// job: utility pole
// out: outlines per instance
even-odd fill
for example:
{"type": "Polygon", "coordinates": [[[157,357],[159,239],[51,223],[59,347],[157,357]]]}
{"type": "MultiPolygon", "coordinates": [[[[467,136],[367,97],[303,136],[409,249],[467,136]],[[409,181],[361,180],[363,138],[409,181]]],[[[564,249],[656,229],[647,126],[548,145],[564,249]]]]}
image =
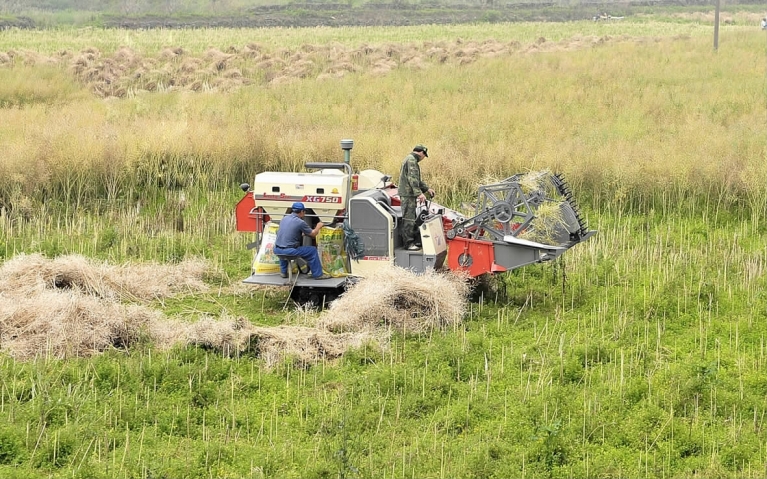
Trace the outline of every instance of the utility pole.
{"type": "Polygon", "coordinates": [[[714,23],[715,21],[714,30],[714,51],[718,51],[719,28],[720,10],[720,0],[716,0],[715,11],[715,16],[714,23]]]}

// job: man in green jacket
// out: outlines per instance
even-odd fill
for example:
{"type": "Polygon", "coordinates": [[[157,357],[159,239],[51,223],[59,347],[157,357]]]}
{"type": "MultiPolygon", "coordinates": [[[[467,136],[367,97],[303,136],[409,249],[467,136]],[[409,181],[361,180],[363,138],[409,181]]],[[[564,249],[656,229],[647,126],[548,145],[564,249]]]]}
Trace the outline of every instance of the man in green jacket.
{"type": "Polygon", "coordinates": [[[420,249],[416,224],[416,206],[418,202],[425,202],[427,192],[431,198],[436,193],[421,178],[419,162],[428,156],[427,148],[419,144],[414,147],[412,152],[403,160],[399,179],[398,190],[401,202],[402,219],[401,234],[403,247],[414,252],[420,249]]]}

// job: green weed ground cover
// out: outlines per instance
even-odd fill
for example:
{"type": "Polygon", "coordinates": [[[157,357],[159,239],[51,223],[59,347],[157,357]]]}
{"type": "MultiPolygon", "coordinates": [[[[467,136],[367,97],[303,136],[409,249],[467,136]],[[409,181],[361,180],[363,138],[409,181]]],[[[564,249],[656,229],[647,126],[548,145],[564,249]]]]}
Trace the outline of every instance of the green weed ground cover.
{"type": "MultiPolygon", "coordinates": [[[[598,212],[600,235],[570,252],[561,264],[528,267],[505,278],[506,296],[474,303],[463,327],[416,337],[398,334],[385,351],[372,346],[349,352],[340,361],[306,367],[287,361],[268,372],[251,353],[228,359],[216,351],[185,347],[159,354],[150,343],[131,351],[113,351],[91,359],[18,361],[2,358],[0,472],[5,477],[757,477],[764,475],[765,316],[763,231],[754,231],[739,219],[714,223],[702,217],[627,215],[598,212]]],[[[281,297],[266,299],[266,316],[260,316],[262,296],[214,298],[218,308],[266,324],[280,324],[281,297]]],[[[199,296],[178,302],[190,311],[209,300],[199,296]]]]}
{"type": "MultiPolygon", "coordinates": [[[[356,138],[353,162],[391,171],[415,137],[443,155],[423,167],[452,206],[472,195],[473,186],[489,176],[547,167],[567,172],[596,236],[552,264],[533,266],[505,275],[497,293],[473,304],[463,327],[416,336],[397,332],[388,348],[362,347],[336,362],[305,366],[287,360],[271,371],[249,352],[230,359],[219,351],[188,347],[161,353],[149,342],[129,351],[113,350],[90,359],[17,361],[0,356],[0,477],[701,477],[765,477],[765,427],[767,298],[765,291],[765,106],[763,33],[734,28],[720,47],[729,54],[711,54],[708,38],[699,37],[480,61],[468,68],[433,67],[415,78],[410,70],[379,78],[345,78],[334,84],[298,83],[270,89],[195,96],[161,95],[102,103],[67,85],[60,101],[54,88],[39,88],[48,100],[1,110],[0,139],[9,146],[3,161],[1,254],[5,260],[21,252],[76,253],[113,262],[157,260],[172,263],[193,255],[210,258],[218,272],[209,279],[220,286],[235,283],[249,272],[248,238],[234,233],[232,209],[241,194],[235,186],[262,168],[294,169],[306,160],[336,158],[340,137],[356,138]],[[48,167],[44,182],[19,166],[23,157],[48,167]],[[219,141],[203,141],[208,131],[219,141]]],[[[191,322],[203,313],[239,315],[261,325],[283,324],[282,295],[254,292],[197,294],[155,305],[169,314],[186,314],[191,322]]]]}

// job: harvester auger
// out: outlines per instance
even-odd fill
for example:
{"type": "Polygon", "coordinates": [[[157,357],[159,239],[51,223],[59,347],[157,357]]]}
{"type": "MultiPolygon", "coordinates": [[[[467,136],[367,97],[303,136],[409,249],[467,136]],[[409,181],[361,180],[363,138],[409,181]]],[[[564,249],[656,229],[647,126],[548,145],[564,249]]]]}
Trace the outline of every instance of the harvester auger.
{"type": "MultiPolygon", "coordinates": [[[[350,159],[353,140],[341,140],[344,163],[309,163],[305,166],[313,172],[264,172],[256,174],[253,186],[242,184],[245,194],[236,207],[237,230],[255,232],[256,240],[249,246],[257,248],[250,276],[243,282],[254,284],[291,287],[291,297],[302,303],[306,298],[331,300],[357,279],[371,274],[381,268],[393,265],[419,272],[444,269],[462,271],[472,278],[509,271],[526,265],[555,259],[570,248],[590,238],[596,231],[589,230],[568,184],[562,175],[543,171],[515,175],[497,183],[480,186],[473,214],[468,218],[459,212],[433,202],[423,205],[417,221],[422,246],[420,250],[412,251],[402,247],[399,231],[402,219],[398,190],[391,177],[375,170],[353,171],[350,159]],[[314,280],[300,271],[288,279],[280,277],[277,259],[271,251],[270,234],[294,201],[304,202],[307,212],[305,219],[312,227],[320,221],[330,226],[327,237],[341,239],[334,245],[323,244],[322,235],[317,243],[323,257],[323,268],[329,260],[343,263],[343,268],[332,271],[332,279],[314,280]],[[357,251],[343,250],[343,245],[355,244],[357,251]],[[337,251],[341,255],[329,256],[326,251],[337,251]]],[[[307,238],[305,244],[313,243],[307,238]]]]}

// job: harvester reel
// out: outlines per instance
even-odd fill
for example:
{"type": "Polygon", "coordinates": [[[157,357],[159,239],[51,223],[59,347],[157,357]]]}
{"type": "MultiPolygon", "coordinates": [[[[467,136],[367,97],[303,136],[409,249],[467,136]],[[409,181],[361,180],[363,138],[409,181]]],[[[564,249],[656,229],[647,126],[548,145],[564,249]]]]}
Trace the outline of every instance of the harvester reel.
{"type": "Polygon", "coordinates": [[[569,186],[560,174],[545,172],[515,175],[501,182],[479,187],[474,217],[459,220],[448,233],[448,238],[452,239],[457,236],[475,239],[482,237],[502,242],[507,235],[517,236],[526,231],[532,231],[539,207],[550,202],[564,203],[560,207],[563,222],[569,236],[562,239],[561,243],[576,241],[583,235],[587,234],[587,227],[572,196],[569,186]]]}
{"type": "Polygon", "coordinates": [[[474,216],[464,220],[457,224],[454,229],[457,236],[473,236],[471,237],[483,235],[499,241],[505,236],[513,233],[510,222],[516,218],[520,218],[516,222],[525,227],[534,218],[533,211],[519,184],[512,177],[503,182],[479,187],[478,200],[474,216]]]}
{"type": "Polygon", "coordinates": [[[494,217],[498,222],[505,223],[509,222],[514,216],[514,210],[511,205],[502,201],[498,201],[493,207],[494,213],[494,217]]]}

